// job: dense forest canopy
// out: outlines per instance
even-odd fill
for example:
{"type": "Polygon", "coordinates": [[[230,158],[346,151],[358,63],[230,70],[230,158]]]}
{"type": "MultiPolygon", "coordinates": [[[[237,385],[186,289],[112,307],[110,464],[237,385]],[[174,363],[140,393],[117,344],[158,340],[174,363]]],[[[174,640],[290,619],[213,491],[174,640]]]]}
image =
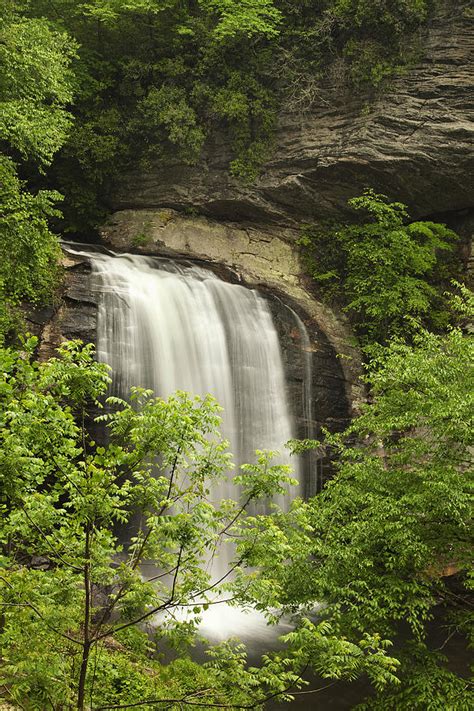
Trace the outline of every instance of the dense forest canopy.
{"type": "Polygon", "coordinates": [[[436,330],[444,329],[450,321],[451,313],[448,290],[451,286],[450,281],[462,273],[462,265],[458,253],[459,237],[444,225],[430,221],[410,221],[406,206],[398,202],[390,202],[387,197],[367,188],[362,196],[352,198],[348,203],[355,213],[364,215],[363,221],[333,225],[306,226],[299,241],[303,249],[303,258],[320,296],[330,302],[339,304],[350,316],[362,344],[370,346],[373,342],[386,343],[395,336],[407,338],[412,330],[416,331],[420,321],[436,330]]]}
{"type": "Polygon", "coordinates": [[[165,401],[135,387],[130,403],[113,397],[94,424],[107,430],[106,445],[94,441],[90,425],[104,405],[110,378],[107,366],[96,362],[92,345],[64,343],[56,357],[40,365],[35,359],[36,339],[22,336],[21,303],[45,304],[54,299],[61,281],[59,232],[89,238],[104,217],[115,177],[129,165],[145,168],[174,159],[196,162],[209,138],[221,131],[230,147],[229,170],[236,180],[253,181],[270,152],[279,110],[307,111],[318,101],[320,85],[375,93],[416,59],[423,33],[437,3],[423,0],[0,0],[0,254],[0,411],[1,617],[0,700],[22,709],[201,708],[260,708],[270,699],[286,700],[305,686],[304,675],[311,668],[328,683],[368,677],[375,693],[363,708],[409,711],[469,711],[474,704],[471,686],[451,669],[442,650],[454,634],[466,641],[471,633],[472,549],[470,467],[472,456],[472,337],[465,329],[472,316],[472,295],[451,277],[460,277],[455,235],[442,224],[410,220],[405,206],[371,189],[351,201],[355,222],[303,229],[300,243],[317,295],[346,310],[364,347],[370,400],[344,434],[325,433],[321,441],[291,442],[293,452],[325,446],[336,463],[336,475],[319,496],[268,516],[251,515],[249,504],[291,485],[291,473],[263,451],[239,473],[243,500],[209,504],[209,486],[227,475],[230,460],[219,434],[219,409],[215,402],[181,393],[165,401]],[[211,650],[206,664],[197,664],[188,654],[201,615],[218,593],[264,612],[273,622],[285,611],[293,616],[295,628],[258,668],[248,665],[244,647],[229,642],[211,650]],[[212,581],[203,563],[225,536],[237,546],[231,579],[212,581]],[[178,661],[164,665],[157,655],[156,641],[139,626],[158,612],[171,613],[157,629],[181,653],[178,661]],[[139,509],[146,523],[125,552],[116,535],[117,525],[129,522],[139,509]],[[447,630],[442,648],[434,651],[427,640],[429,622],[440,608],[447,630]],[[143,580],[138,568],[146,558],[156,560],[169,576],[152,584],[143,580]],[[180,605],[193,611],[186,623],[172,615],[180,605]]]}

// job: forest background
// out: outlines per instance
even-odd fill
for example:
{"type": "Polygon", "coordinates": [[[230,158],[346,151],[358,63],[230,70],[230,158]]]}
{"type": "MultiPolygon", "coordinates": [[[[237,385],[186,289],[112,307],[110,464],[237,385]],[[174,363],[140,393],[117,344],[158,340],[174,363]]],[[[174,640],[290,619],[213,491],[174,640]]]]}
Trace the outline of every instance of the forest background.
{"type": "MultiPolygon", "coordinates": [[[[134,406],[112,400],[105,424],[112,438],[107,448],[94,442],[86,426],[105,395],[109,376],[88,345],[66,344],[55,359],[41,365],[34,362],[35,339],[22,339],[22,304],[53,301],[61,279],[59,233],[90,238],[105,216],[115,180],[130,163],[146,166],[175,157],[195,162],[208,136],[223,130],[234,153],[228,168],[237,180],[253,181],[272,148],[272,137],[282,101],[297,109],[317,99],[318,82],[329,80],[383,92],[384,84],[417,59],[421,32],[436,4],[425,0],[338,0],[289,2],[265,0],[97,0],[93,2],[1,0],[0,233],[2,469],[2,665],[0,695],[22,709],[177,707],[185,706],[255,708],[271,697],[285,698],[302,687],[305,668],[331,680],[368,675],[376,691],[367,708],[469,710],[473,705],[472,688],[427,641],[428,623],[441,609],[447,637],[469,634],[471,551],[469,464],[472,448],[472,339],[465,334],[471,300],[464,286],[449,287],[451,277],[463,278],[456,254],[456,236],[440,224],[409,221],[406,207],[370,190],[352,202],[355,222],[324,229],[307,225],[300,243],[320,295],[347,310],[365,350],[371,401],[345,434],[325,438],[339,460],[337,476],[315,500],[295,502],[290,512],[260,518],[247,515],[248,503],[286,485],[291,474],[263,454],[241,474],[243,500],[207,507],[207,487],[229,469],[224,446],[219,440],[216,404],[179,395],[166,404],[137,389],[134,406]],[[244,649],[230,643],[212,651],[208,664],[196,665],[183,650],[193,638],[199,616],[221,584],[236,603],[295,614],[295,627],[281,652],[266,657],[259,668],[247,668],[244,649]],[[181,605],[193,609],[192,621],[162,625],[159,632],[182,651],[177,663],[160,664],[155,646],[138,625],[155,614],[181,605]],[[225,535],[236,540],[233,586],[206,579],[201,562],[225,535]],[[119,566],[115,525],[129,519],[139,507],[148,522],[119,566]],[[146,557],[159,560],[172,579],[152,586],[141,581],[138,564],[146,557]],[[159,452],[176,477],[152,476],[152,461],[159,452]],[[324,604],[317,623],[309,616],[315,600],[324,604]],[[404,625],[405,643],[390,647],[404,625]],[[457,570],[454,581],[444,575],[449,565],[457,570]],[[192,474],[189,489],[183,483],[184,474],[192,474]]],[[[292,443],[295,452],[320,443],[292,443]]]]}

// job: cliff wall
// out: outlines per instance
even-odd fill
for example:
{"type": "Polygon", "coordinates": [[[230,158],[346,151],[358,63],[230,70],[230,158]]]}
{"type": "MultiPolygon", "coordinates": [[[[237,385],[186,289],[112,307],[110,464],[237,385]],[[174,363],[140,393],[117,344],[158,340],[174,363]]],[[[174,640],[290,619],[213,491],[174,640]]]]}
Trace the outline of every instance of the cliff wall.
{"type": "Polygon", "coordinates": [[[177,162],[124,176],[114,198],[115,213],[102,231],[103,240],[117,250],[185,255],[231,266],[245,282],[282,292],[306,314],[306,323],[324,331],[336,353],[340,354],[348,398],[356,407],[362,395],[358,379],[361,366],[346,319],[316,301],[308,288],[295,245],[301,223],[344,217],[347,200],[369,186],[407,204],[412,217],[439,217],[469,239],[474,225],[474,187],[472,179],[474,160],[474,25],[469,3],[458,0],[444,1],[421,39],[422,47],[419,62],[374,96],[322,85],[319,100],[305,114],[295,114],[283,107],[271,157],[254,186],[244,186],[228,174],[228,144],[219,134],[209,143],[201,163],[193,168],[177,162]]]}
{"type": "MultiPolygon", "coordinates": [[[[407,204],[413,217],[435,217],[447,222],[468,239],[474,228],[474,187],[472,179],[474,159],[474,84],[473,80],[474,26],[468,2],[445,0],[422,38],[422,50],[419,62],[374,96],[322,85],[319,99],[305,114],[297,114],[283,107],[270,160],[264,165],[261,176],[252,187],[233,180],[228,171],[229,154],[227,142],[219,134],[209,142],[200,164],[192,167],[178,162],[125,174],[113,198],[114,213],[102,230],[102,240],[115,250],[149,254],[185,256],[230,268],[242,282],[269,292],[297,311],[311,333],[314,362],[325,373],[323,362],[339,357],[333,395],[334,402],[342,403],[341,381],[353,414],[364,395],[359,380],[361,369],[359,355],[346,319],[314,299],[301,266],[295,243],[302,223],[344,217],[347,200],[369,186],[407,204]]],[[[63,305],[44,333],[45,354],[61,335],[94,338],[94,302],[88,291],[85,266],[69,262],[63,305]]],[[[330,402],[330,391],[323,397],[330,402]]]]}
{"type": "Polygon", "coordinates": [[[474,75],[473,71],[474,25],[471,4],[461,0],[444,0],[420,40],[422,46],[419,62],[374,95],[322,85],[319,98],[307,112],[295,114],[283,107],[271,157],[255,185],[245,186],[228,176],[228,143],[219,135],[209,143],[202,162],[194,167],[176,163],[125,176],[113,200],[115,209],[169,207],[182,211],[190,209],[220,220],[291,226],[304,221],[340,217],[347,200],[369,186],[407,204],[413,217],[422,217],[442,212],[459,212],[474,207],[472,172],[474,161],[474,75]]]}

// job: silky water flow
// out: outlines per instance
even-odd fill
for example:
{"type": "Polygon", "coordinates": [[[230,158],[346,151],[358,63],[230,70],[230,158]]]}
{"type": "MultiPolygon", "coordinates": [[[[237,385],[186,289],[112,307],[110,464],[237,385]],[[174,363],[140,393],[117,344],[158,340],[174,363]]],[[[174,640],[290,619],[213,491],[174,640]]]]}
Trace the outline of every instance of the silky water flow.
{"type": "MultiPolygon", "coordinates": [[[[163,399],[179,389],[198,396],[213,395],[222,407],[222,435],[229,440],[236,468],[242,463],[255,461],[255,448],[276,450],[280,453],[278,462],[291,464],[295,478],[301,482],[288,495],[277,499],[279,506],[287,507],[292,497],[302,494],[300,466],[296,457],[291,458],[282,445],[296,435],[287,398],[285,376],[278,336],[267,301],[255,290],[222,281],[210,270],[188,262],[182,263],[142,256],[87,253],[91,261],[93,288],[98,297],[97,349],[99,359],[112,367],[115,393],[125,398],[133,385],[149,388],[163,399]]],[[[276,632],[266,631],[265,621],[257,613],[247,614],[237,609],[214,604],[203,618],[203,633],[213,640],[233,635],[257,637],[273,636],[276,632]]],[[[214,500],[239,497],[237,487],[231,483],[221,483],[212,493],[214,500]]],[[[219,555],[213,573],[219,579],[227,565],[225,556],[219,555]]],[[[300,319],[293,314],[303,345],[309,341],[305,328],[300,319]]],[[[303,398],[308,408],[308,381],[303,398]]],[[[305,363],[306,376],[310,375],[310,362],[305,363]]]]}

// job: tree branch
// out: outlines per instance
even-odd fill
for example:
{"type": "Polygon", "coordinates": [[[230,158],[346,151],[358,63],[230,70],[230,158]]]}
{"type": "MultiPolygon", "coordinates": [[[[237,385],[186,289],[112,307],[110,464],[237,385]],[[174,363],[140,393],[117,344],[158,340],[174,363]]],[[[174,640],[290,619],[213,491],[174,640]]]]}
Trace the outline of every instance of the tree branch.
{"type": "MultiPolygon", "coordinates": [[[[109,705],[97,707],[92,711],[110,711],[114,709],[123,709],[136,708],[141,706],[165,703],[170,704],[182,704],[191,706],[226,709],[234,709],[249,710],[254,709],[277,697],[290,692],[295,683],[294,681],[290,686],[282,690],[269,695],[250,704],[233,704],[202,702],[190,699],[198,693],[202,695],[202,691],[179,698],[171,699],[159,699],[147,700],[130,704],[109,705]]],[[[317,693],[337,683],[332,681],[330,684],[320,688],[303,692],[293,692],[294,694],[317,693]]],[[[309,661],[297,677],[301,680],[309,665],[309,661]]]]}
{"type": "MultiPolygon", "coordinates": [[[[82,641],[70,636],[65,633],[61,632],[49,624],[45,619],[42,613],[30,602],[21,603],[22,607],[23,606],[29,607],[44,623],[46,627],[56,634],[78,645],[82,646],[82,641]]],[[[0,580],[2,580],[10,589],[14,591],[14,586],[2,576],[0,576],[0,580]]]]}

